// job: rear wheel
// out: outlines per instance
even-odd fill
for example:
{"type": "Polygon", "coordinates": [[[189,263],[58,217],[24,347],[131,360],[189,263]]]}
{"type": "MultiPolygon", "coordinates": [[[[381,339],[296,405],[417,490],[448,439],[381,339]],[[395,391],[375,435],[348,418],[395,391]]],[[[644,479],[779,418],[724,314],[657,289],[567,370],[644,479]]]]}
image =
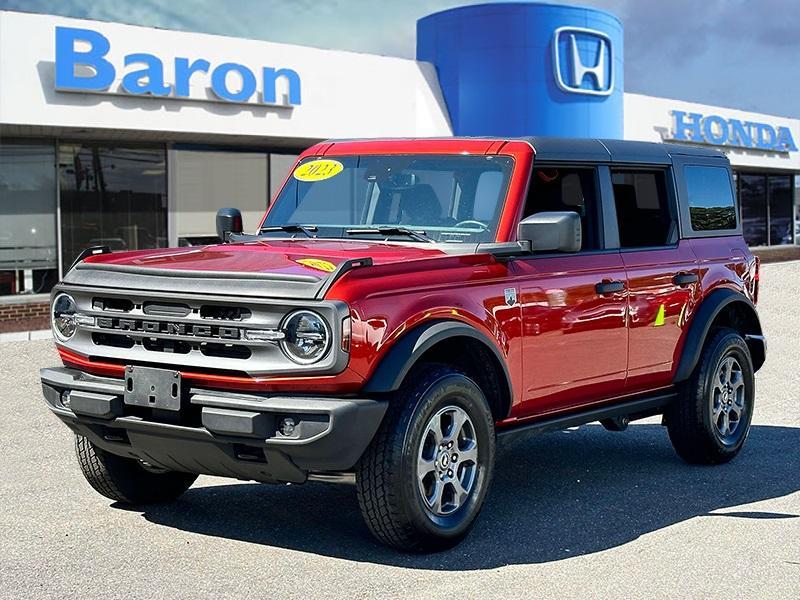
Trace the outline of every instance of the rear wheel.
{"type": "Polygon", "coordinates": [[[372,533],[383,543],[402,550],[420,552],[440,550],[456,545],[471,529],[483,503],[491,478],[494,460],[495,439],[492,415],[485,397],[479,387],[466,375],[446,366],[427,364],[415,369],[408,377],[392,402],[377,434],[360,461],[357,473],[358,498],[362,513],[372,533]]]}
{"type": "Polygon", "coordinates": [[[84,477],[97,492],[112,500],[126,504],[144,504],[173,501],[187,490],[197,478],[196,474],[171,471],[150,469],[137,460],[121,457],[107,452],[96,446],[83,436],[76,435],[75,445],[78,461],[84,477]]]}
{"type": "Polygon", "coordinates": [[[678,401],[667,412],[667,425],[670,438],[678,454],[689,463],[700,464],[717,464],[727,462],[736,456],[745,442],[750,427],[754,404],[754,372],[748,347],[739,333],[731,329],[720,329],[710,338],[704,349],[694,373],[684,386],[678,401]]]}

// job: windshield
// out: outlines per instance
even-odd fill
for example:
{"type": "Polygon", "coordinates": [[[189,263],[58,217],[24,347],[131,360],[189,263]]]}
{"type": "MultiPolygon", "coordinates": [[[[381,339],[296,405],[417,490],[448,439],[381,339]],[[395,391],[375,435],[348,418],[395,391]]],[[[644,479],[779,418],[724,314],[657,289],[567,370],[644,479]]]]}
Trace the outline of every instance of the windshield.
{"type": "Polygon", "coordinates": [[[390,238],[394,240],[421,242],[482,242],[493,241],[513,166],[513,159],[507,156],[427,155],[375,155],[308,159],[297,166],[277,198],[262,227],[262,235],[293,236],[300,235],[332,238],[390,238]]]}

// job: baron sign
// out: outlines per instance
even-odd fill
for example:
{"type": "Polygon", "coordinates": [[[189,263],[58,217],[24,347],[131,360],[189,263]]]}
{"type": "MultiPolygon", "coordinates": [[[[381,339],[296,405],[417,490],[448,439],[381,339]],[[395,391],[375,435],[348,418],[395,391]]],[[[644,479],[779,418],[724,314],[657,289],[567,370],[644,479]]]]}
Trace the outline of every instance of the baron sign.
{"type": "Polygon", "coordinates": [[[288,68],[263,67],[257,75],[247,66],[231,61],[213,66],[207,59],[176,57],[172,65],[173,81],[167,81],[164,62],[155,55],[147,53],[132,53],[124,56],[124,64],[116,67],[108,57],[111,46],[109,39],[97,31],[67,27],[55,27],[55,88],[60,91],[91,93],[119,93],[166,98],[191,99],[190,85],[200,80],[205,82],[217,101],[290,107],[301,104],[301,81],[297,72],[288,68]],[[124,73],[118,90],[111,89],[118,76],[118,70],[124,73]],[[279,97],[279,81],[287,92],[279,97]]]}
{"type": "Polygon", "coordinates": [[[668,139],[706,144],[744,148],[775,152],[795,152],[798,150],[789,127],[781,126],[775,127],[765,123],[738,120],[717,115],[706,115],[673,110],[673,128],[668,139]]]}

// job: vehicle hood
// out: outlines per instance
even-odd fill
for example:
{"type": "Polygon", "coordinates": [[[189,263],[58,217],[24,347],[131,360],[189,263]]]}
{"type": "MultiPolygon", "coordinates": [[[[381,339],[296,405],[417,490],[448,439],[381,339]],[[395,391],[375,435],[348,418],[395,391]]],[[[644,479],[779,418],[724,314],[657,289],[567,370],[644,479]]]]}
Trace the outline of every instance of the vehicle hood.
{"type": "Polygon", "coordinates": [[[317,240],[300,241],[284,240],[261,241],[209,246],[128,252],[99,255],[86,259],[85,263],[136,267],[147,269],[160,269],[168,271],[196,271],[236,274],[279,274],[320,279],[325,277],[345,260],[370,257],[376,265],[442,256],[443,252],[434,247],[424,248],[414,246],[360,241],[339,241],[317,240]]]}
{"type": "Polygon", "coordinates": [[[435,247],[369,241],[295,240],[259,240],[231,244],[113,253],[90,256],[75,266],[64,278],[64,283],[99,287],[139,289],[286,298],[313,298],[319,296],[327,280],[340,264],[350,259],[369,258],[377,265],[441,257],[446,253],[435,247]]]}

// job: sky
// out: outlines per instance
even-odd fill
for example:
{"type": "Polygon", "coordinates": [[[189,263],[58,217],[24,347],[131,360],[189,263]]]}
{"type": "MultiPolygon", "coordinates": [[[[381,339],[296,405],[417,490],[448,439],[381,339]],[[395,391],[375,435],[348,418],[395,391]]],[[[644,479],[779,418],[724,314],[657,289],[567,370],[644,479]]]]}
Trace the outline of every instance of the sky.
{"type": "MultiPolygon", "coordinates": [[[[800,118],[800,0],[581,0],[571,3],[607,9],[623,19],[625,33],[625,91],[800,118]]],[[[0,9],[38,12],[312,46],[415,58],[415,20],[435,11],[471,3],[467,0],[134,0],[0,0],[0,9]]]]}

